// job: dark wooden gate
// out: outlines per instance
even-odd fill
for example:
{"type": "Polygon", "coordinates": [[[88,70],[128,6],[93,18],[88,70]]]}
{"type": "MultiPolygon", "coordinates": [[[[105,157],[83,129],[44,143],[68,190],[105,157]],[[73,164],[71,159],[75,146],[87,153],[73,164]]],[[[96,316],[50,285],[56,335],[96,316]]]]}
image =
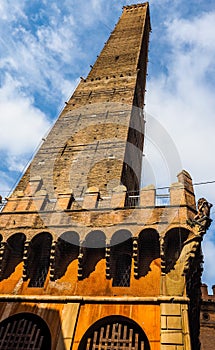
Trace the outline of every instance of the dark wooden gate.
{"type": "Polygon", "coordinates": [[[44,325],[42,325],[35,320],[34,315],[31,320],[28,313],[27,317],[21,314],[19,314],[8,319],[1,323],[0,328],[0,350],[50,350],[51,348],[49,344],[50,340],[49,338],[47,342],[47,337],[51,338],[50,337],[49,333],[45,330],[44,325]]]}
{"type": "Polygon", "coordinates": [[[85,346],[80,349],[93,350],[149,350],[148,341],[145,347],[146,337],[138,331],[137,327],[136,327],[131,324],[123,322],[116,322],[112,323],[109,323],[94,330],[87,338],[85,342],[85,346]]]}

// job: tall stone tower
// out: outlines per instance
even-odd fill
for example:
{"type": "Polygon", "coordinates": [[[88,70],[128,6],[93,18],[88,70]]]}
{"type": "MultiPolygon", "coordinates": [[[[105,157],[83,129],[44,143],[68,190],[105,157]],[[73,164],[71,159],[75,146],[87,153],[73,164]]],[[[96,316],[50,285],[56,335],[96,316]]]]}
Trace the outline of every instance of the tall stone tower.
{"type": "Polygon", "coordinates": [[[199,349],[198,335],[201,262],[201,239],[210,223],[209,214],[210,206],[204,198],[199,201],[197,213],[191,177],[185,170],[178,175],[178,182],[170,186],[168,204],[156,203],[156,188],[151,184],[140,191],[141,165],[144,136],[144,100],[150,20],[148,3],[126,6],[119,21],[87,78],[83,78],[29,167],[3,209],[0,216],[1,245],[0,250],[0,349],[81,350],[178,350],[199,349]]]}

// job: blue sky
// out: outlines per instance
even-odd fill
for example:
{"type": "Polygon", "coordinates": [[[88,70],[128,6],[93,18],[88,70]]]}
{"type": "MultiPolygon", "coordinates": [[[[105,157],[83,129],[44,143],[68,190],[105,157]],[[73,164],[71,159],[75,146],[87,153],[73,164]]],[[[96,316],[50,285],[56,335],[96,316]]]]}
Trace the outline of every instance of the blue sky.
{"type": "MultiPolygon", "coordinates": [[[[86,76],[121,14],[122,5],[130,4],[134,1],[98,0],[80,1],[68,0],[54,1],[40,0],[15,0],[0,0],[0,126],[0,193],[6,195],[16,182],[27,163],[56,118],[77,85],[80,76],[86,76]]],[[[195,182],[215,180],[215,164],[214,159],[215,139],[214,135],[215,125],[215,101],[214,97],[215,81],[215,1],[191,0],[150,0],[150,7],[152,30],[150,45],[146,102],[146,111],[160,122],[172,139],[178,151],[183,168],[190,172],[195,182]]],[[[214,224],[204,239],[205,269],[203,280],[210,285],[215,283],[215,271],[213,267],[213,258],[215,250],[214,224]]],[[[195,186],[197,197],[205,196],[210,202],[215,203],[215,184],[200,186],[195,186]]],[[[147,137],[145,151],[147,161],[153,163],[153,150],[147,137]]],[[[215,221],[215,205],[212,209],[212,217],[215,221]]],[[[169,185],[169,180],[165,177],[164,185],[169,185]]]]}

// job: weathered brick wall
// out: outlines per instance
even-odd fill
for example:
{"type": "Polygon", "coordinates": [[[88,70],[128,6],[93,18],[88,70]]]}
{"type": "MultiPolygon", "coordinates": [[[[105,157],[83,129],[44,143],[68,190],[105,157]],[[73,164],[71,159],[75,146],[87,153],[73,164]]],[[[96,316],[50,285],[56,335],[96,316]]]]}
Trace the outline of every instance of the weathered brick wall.
{"type": "MultiPolygon", "coordinates": [[[[81,80],[77,88],[35,158],[31,167],[31,175],[37,176],[42,174],[45,189],[52,193],[60,193],[71,188],[78,198],[89,186],[96,186],[104,193],[122,183],[130,190],[139,190],[141,172],[144,126],[142,110],[144,102],[147,60],[148,42],[150,27],[147,4],[124,9],[123,14],[87,78],[81,80]],[[126,162],[131,171],[126,171],[126,162]],[[134,111],[133,104],[135,104],[138,111],[134,111]]],[[[24,178],[30,179],[28,172],[21,181],[14,194],[20,190],[24,190],[27,183],[24,178]]]]}
{"type": "Polygon", "coordinates": [[[200,334],[201,350],[214,350],[215,338],[215,286],[212,287],[213,291],[212,295],[208,294],[208,288],[206,284],[202,284],[201,289],[202,295],[202,299],[200,317],[200,334]]]}

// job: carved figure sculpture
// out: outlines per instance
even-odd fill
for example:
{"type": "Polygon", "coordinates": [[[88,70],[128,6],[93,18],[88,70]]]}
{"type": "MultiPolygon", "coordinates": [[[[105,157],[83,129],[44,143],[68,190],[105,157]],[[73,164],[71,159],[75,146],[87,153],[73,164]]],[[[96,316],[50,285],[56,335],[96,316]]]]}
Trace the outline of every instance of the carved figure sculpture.
{"type": "Polygon", "coordinates": [[[208,228],[209,228],[212,221],[210,218],[210,210],[213,205],[210,203],[204,198],[200,198],[198,201],[197,206],[198,211],[196,215],[195,215],[193,219],[189,219],[187,220],[187,224],[192,227],[197,227],[197,232],[194,234],[203,236],[208,228]]]}
{"type": "Polygon", "coordinates": [[[210,218],[210,210],[213,205],[211,203],[207,202],[208,201],[204,198],[200,198],[198,201],[197,208],[198,206],[198,212],[194,218],[194,220],[199,220],[205,218],[210,218]]]}

